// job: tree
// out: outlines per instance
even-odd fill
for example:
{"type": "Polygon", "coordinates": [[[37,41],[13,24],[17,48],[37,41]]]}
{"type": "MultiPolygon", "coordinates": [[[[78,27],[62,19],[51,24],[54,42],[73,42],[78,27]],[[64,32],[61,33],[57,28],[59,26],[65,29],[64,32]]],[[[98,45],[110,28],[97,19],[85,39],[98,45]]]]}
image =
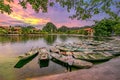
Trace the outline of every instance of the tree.
{"type": "Polygon", "coordinates": [[[42,30],[50,33],[56,32],[57,30],[56,26],[52,23],[50,22],[48,22],[43,28],[42,30]]]}
{"type": "Polygon", "coordinates": [[[118,23],[118,24],[114,26],[114,32],[116,35],[120,35],[120,23],[118,23]]]}
{"type": "MultiPolygon", "coordinates": [[[[10,14],[12,11],[12,10],[9,4],[6,4],[5,5],[4,0],[0,0],[0,12],[2,13],[6,13],[10,14]]],[[[7,1],[10,3],[11,2],[13,2],[13,0],[5,0],[7,1]]]]}
{"type": "Polygon", "coordinates": [[[14,29],[15,31],[14,27],[10,26],[10,31],[13,35],[14,33],[14,29]]]}
{"type": "Polygon", "coordinates": [[[87,31],[83,30],[85,29],[80,29],[79,32],[79,34],[86,35],[88,35],[87,31]]]}
{"type": "Polygon", "coordinates": [[[120,22],[118,21],[117,21],[110,19],[105,19],[101,20],[101,21],[96,23],[94,27],[95,32],[94,35],[97,36],[111,36],[111,35],[113,32],[114,26],[120,22]]]}
{"type": "MultiPolygon", "coordinates": [[[[50,6],[54,6],[55,3],[58,3],[63,7],[67,8],[68,13],[69,12],[74,9],[75,11],[75,13],[71,16],[69,17],[71,18],[75,18],[79,20],[80,19],[84,19],[82,20],[90,18],[94,15],[101,13],[105,13],[109,15],[110,17],[111,15],[111,18],[115,19],[119,18],[120,12],[120,1],[118,0],[19,0],[19,4],[24,8],[26,9],[28,7],[25,5],[29,4],[31,5],[33,9],[37,12],[39,12],[40,9],[43,12],[47,12],[47,8],[50,6]],[[112,6],[114,9],[116,10],[112,10],[112,6]]],[[[4,0],[1,0],[0,3],[0,12],[2,13],[4,12],[10,14],[12,11],[12,9],[9,4],[5,4],[4,1],[4,0]]],[[[13,0],[5,0],[8,1],[9,3],[15,1],[13,0]]]]}
{"type": "Polygon", "coordinates": [[[59,28],[58,31],[61,32],[66,32],[70,29],[66,26],[63,26],[59,28]]]}
{"type": "Polygon", "coordinates": [[[33,31],[30,30],[32,29],[27,27],[22,27],[21,33],[24,34],[29,34],[33,31]]]}
{"type": "Polygon", "coordinates": [[[8,32],[8,31],[2,28],[0,28],[0,34],[7,34],[8,32]]]}

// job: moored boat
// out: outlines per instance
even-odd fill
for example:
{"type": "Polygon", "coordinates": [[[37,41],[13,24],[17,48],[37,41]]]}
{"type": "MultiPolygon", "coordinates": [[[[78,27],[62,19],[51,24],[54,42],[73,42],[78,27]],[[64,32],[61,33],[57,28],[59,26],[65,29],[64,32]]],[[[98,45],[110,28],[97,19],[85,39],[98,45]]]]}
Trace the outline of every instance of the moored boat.
{"type": "Polygon", "coordinates": [[[59,53],[61,51],[59,49],[53,46],[52,46],[48,49],[50,49],[50,53],[51,52],[59,53]]]}
{"type": "Polygon", "coordinates": [[[114,51],[110,51],[104,53],[115,55],[113,56],[120,56],[120,51],[116,51],[118,50],[114,51]]]}
{"type": "Polygon", "coordinates": [[[24,56],[20,57],[19,61],[18,61],[14,67],[17,68],[21,68],[22,67],[33,59],[39,54],[37,51],[31,51],[26,54],[28,55],[25,54],[24,56]]]}
{"type": "Polygon", "coordinates": [[[22,55],[21,55],[17,57],[21,59],[19,60],[23,60],[28,58],[36,54],[37,53],[38,55],[38,51],[36,50],[31,50],[26,53],[22,55]]]}
{"type": "Polygon", "coordinates": [[[61,54],[53,53],[50,54],[52,57],[53,58],[61,62],[68,64],[68,61],[73,61],[72,66],[79,68],[89,68],[93,66],[94,65],[90,62],[85,61],[77,59],[71,58],[73,59],[69,59],[68,57],[61,54]]]}
{"type": "Polygon", "coordinates": [[[69,48],[68,48],[61,46],[57,46],[55,47],[61,51],[73,51],[69,48]]]}
{"type": "Polygon", "coordinates": [[[48,60],[49,58],[49,53],[47,49],[45,48],[40,48],[39,51],[39,60],[48,60]]]}
{"type": "Polygon", "coordinates": [[[112,54],[100,53],[87,53],[89,54],[82,53],[78,53],[74,52],[73,54],[74,58],[83,60],[91,62],[98,62],[110,60],[112,57],[113,59],[113,55],[112,54]]]}

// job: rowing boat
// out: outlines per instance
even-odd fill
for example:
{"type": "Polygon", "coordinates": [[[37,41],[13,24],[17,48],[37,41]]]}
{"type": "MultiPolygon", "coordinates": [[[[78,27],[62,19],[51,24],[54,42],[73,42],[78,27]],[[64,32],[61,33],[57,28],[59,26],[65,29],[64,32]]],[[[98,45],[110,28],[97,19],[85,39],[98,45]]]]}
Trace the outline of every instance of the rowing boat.
{"type": "Polygon", "coordinates": [[[51,55],[51,57],[57,60],[66,64],[68,64],[68,61],[73,61],[72,66],[79,68],[89,68],[93,66],[94,65],[90,62],[85,61],[77,59],[72,58],[72,60],[70,59],[68,59],[68,57],[60,54],[54,53],[49,54],[51,55]]]}
{"type": "Polygon", "coordinates": [[[48,60],[49,58],[49,53],[47,49],[45,48],[40,48],[39,51],[39,60],[48,60]]]}
{"type": "Polygon", "coordinates": [[[78,52],[73,52],[73,54],[74,58],[83,60],[91,62],[98,62],[110,60],[113,56],[112,54],[100,53],[90,53],[86,54],[81,52],[80,54],[80,52],[76,53],[78,52]]]}
{"type": "Polygon", "coordinates": [[[37,51],[31,51],[26,54],[28,55],[25,54],[24,56],[20,57],[19,61],[18,61],[14,67],[17,68],[21,68],[22,67],[33,59],[39,54],[37,51]]]}

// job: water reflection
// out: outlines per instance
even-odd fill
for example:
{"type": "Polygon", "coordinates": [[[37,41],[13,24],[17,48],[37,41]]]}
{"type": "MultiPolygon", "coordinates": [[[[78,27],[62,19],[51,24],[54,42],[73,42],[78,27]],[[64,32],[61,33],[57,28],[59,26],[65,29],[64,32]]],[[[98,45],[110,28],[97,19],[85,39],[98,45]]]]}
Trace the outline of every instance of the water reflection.
{"type": "MultiPolygon", "coordinates": [[[[29,40],[34,40],[32,41],[40,39],[44,39],[45,42],[49,45],[53,44],[57,39],[59,37],[61,41],[61,42],[65,42],[67,39],[71,37],[71,36],[59,35],[60,36],[54,35],[44,35],[36,36],[30,35],[32,36],[0,36],[0,43],[3,43],[1,44],[6,43],[10,43],[23,42],[25,43],[29,40]]],[[[76,37],[81,40],[82,39],[87,39],[92,40],[90,39],[97,40],[110,40],[110,38],[106,38],[96,37],[91,38],[93,37],[87,37],[83,36],[85,37],[81,36],[73,36],[75,37],[72,36],[73,38],[77,38],[76,37]]]]}
{"type": "Polygon", "coordinates": [[[67,40],[67,36],[61,35],[59,37],[61,40],[63,42],[67,40]]]}
{"type": "Polygon", "coordinates": [[[54,43],[56,41],[57,37],[57,35],[52,36],[50,35],[43,35],[39,36],[0,36],[0,43],[4,44],[5,43],[10,43],[23,42],[25,43],[29,40],[34,40],[32,41],[37,40],[41,38],[42,39],[43,38],[46,43],[50,45],[54,43]]]}
{"type": "Polygon", "coordinates": [[[53,36],[49,35],[47,35],[43,37],[45,41],[48,45],[52,45],[56,40],[57,39],[57,35],[51,35],[53,36]]]}
{"type": "Polygon", "coordinates": [[[32,55],[27,56],[29,57],[25,57],[21,59],[20,59],[14,67],[15,68],[21,68],[32,60],[38,55],[38,52],[32,55]]]}
{"type": "Polygon", "coordinates": [[[38,63],[40,68],[48,67],[49,66],[49,62],[50,60],[49,59],[45,60],[39,60],[38,58],[38,63]]]}
{"type": "Polygon", "coordinates": [[[7,43],[17,43],[15,42],[20,43],[25,43],[29,40],[37,40],[43,37],[39,36],[40,37],[36,36],[0,36],[0,43],[4,44],[7,43]]]}

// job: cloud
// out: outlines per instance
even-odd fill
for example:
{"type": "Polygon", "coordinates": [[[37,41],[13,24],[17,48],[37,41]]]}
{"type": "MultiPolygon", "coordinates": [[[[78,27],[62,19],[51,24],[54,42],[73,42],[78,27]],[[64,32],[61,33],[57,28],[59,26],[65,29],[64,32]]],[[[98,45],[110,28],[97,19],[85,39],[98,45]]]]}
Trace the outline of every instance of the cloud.
{"type": "MultiPolygon", "coordinates": [[[[43,12],[35,13],[35,11],[30,7],[32,6],[28,4],[27,7],[27,9],[23,9],[18,3],[18,0],[15,0],[14,3],[10,3],[11,7],[12,7],[13,11],[10,15],[6,14],[0,14],[0,18],[4,18],[4,20],[0,20],[1,23],[2,21],[5,25],[5,21],[8,26],[8,24],[10,25],[14,25],[18,24],[25,25],[29,25],[40,26],[44,25],[48,22],[52,22],[53,23],[58,27],[62,26],[63,25],[70,26],[68,27],[80,26],[91,25],[94,23],[92,22],[88,22],[77,20],[72,20],[68,18],[74,11],[74,10],[70,13],[69,14],[66,10],[66,8],[62,8],[58,3],[54,5],[56,6],[52,7],[48,7],[48,13],[41,13],[43,12]]],[[[2,23],[0,24],[1,26],[2,24],[2,23]]]]}
{"type": "Polygon", "coordinates": [[[10,16],[9,14],[10,17],[15,19],[18,20],[25,22],[23,23],[28,23],[32,25],[33,25],[37,24],[35,25],[40,24],[45,24],[45,23],[50,21],[48,20],[46,20],[41,18],[37,18],[33,16],[25,17],[19,14],[16,14],[14,11],[10,16]]]}
{"type": "MultiPolygon", "coordinates": [[[[50,21],[49,20],[49,19],[38,18],[34,16],[30,15],[30,13],[31,15],[33,11],[32,10],[28,4],[28,9],[27,10],[23,9],[19,4],[18,6],[18,1],[17,0],[13,3],[10,3],[11,7],[12,7],[13,11],[10,15],[6,14],[5,15],[5,16],[9,16],[11,18],[16,20],[17,22],[17,20],[20,21],[21,21],[27,24],[33,25],[44,24],[50,21]],[[28,10],[29,10],[29,11],[28,12],[28,10]]],[[[7,19],[6,18],[6,20],[7,20],[7,19]]]]}
{"type": "Polygon", "coordinates": [[[18,21],[14,20],[9,20],[10,24],[11,22],[14,23],[23,23],[23,21],[20,21],[16,20],[18,21]]]}

